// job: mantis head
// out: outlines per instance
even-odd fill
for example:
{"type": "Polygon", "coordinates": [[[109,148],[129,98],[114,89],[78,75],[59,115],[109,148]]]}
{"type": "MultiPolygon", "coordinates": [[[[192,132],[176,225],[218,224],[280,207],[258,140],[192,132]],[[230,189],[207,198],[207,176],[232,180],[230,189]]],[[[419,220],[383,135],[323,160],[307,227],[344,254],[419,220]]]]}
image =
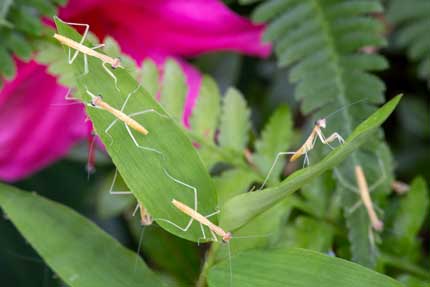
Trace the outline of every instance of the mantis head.
{"type": "Polygon", "coordinates": [[[226,232],[224,236],[222,238],[223,242],[227,242],[231,240],[232,236],[232,233],[230,232],[226,232]]]}
{"type": "Polygon", "coordinates": [[[322,119],[318,119],[315,123],[315,125],[321,128],[326,128],[326,119],[324,118],[320,118],[322,119]]]}

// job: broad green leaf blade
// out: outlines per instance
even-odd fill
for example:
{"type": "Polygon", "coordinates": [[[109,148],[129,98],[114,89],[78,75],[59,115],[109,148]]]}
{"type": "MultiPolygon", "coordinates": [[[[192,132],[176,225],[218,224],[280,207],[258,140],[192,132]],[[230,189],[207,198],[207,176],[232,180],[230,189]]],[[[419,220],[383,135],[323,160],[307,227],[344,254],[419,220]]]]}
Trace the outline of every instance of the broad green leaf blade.
{"type": "MultiPolygon", "coordinates": [[[[111,187],[114,176],[114,172],[102,180],[97,188],[96,203],[96,207],[97,213],[101,219],[108,219],[119,215],[127,209],[135,206],[136,202],[135,198],[132,194],[116,195],[112,195],[109,191],[111,187]]],[[[116,181],[114,185],[113,191],[128,191],[128,187],[126,185],[123,181],[121,176],[117,175],[116,181]]]]}
{"type": "Polygon", "coordinates": [[[216,83],[213,79],[208,76],[204,76],[202,82],[198,99],[190,119],[190,123],[192,131],[203,137],[208,140],[213,141],[215,132],[218,124],[218,120],[220,112],[220,93],[218,87],[216,83]]]}
{"type": "Polygon", "coordinates": [[[422,177],[418,177],[413,180],[409,191],[401,201],[394,221],[393,230],[393,234],[404,236],[405,238],[413,238],[418,235],[418,233],[427,217],[429,202],[429,196],[426,181],[422,177]]]}
{"type": "Polygon", "coordinates": [[[77,287],[118,286],[162,286],[161,282],[149,269],[142,260],[88,220],[69,208],[41,197],[34,193],[24,192],[17,189],[0,183],[0,205],[7,216],[11,220],[26,239],[57,274],[70,286],[77,287]]]}
{"type": "MultiPolygon", "coordinates": [[[[194,241],[201,239],[202,234],[198,224],[192,224],[189,230],[185,232],[162,219],[168,220],[182,227],[186,226],[190,218],[175,208],[171,203],[172,199],[176,199],[188,205],[193,207],[195,203],[193,189],[177,182],[180,181],[194,187],[197,191],[197,199],[198,211],[203,214],[213,213],[216,209],[216,197],[214,185],[192,144],[188,138],[177,124],[149,94],[138,88],[138,84],[128,73],[125,69],[119,68],[110,71],[115,75],[118,84],[116,89],[114,80],[104,69],[100,60],[92,57],[88,58],[88,74],[83,75],[83,57],[80,55],[73,64],[78,82],[78,88],[82,99],[85,103],[89,103],[91,99],[86,92],[86,88],[96,95],[102,95],[104,102],[120,110],[128,95],[133,92],[124,110],[126,114],[152,110],[156,111],[139,115],[133,118],[150,132],[145,136],[134,131],[128,133],[125,124],[119,121],[106,133],[107,127],[113,123],[116,118],[106,111],[88,106],[87,110],[96,130],[123,179],[136,198],[145,205],[148,211],[163,228],[176,235],[194,241]],[[132,134],[140,147],[139,149],[133,141],[132,134]],[[176,181],[167,175],[174,177],[176,181]]],[[[61,34],[79,41],[80,37],[76,32],[66,25],[57,20],[57,26],[61,34]]],[[[217,223],[216,217],[212,220],[217,223]]]]}
{"type": "Polygon", "coordinates": [[[420,241],[417,237],[428,215],[429,198],[426,181],[421,177],[417,177],[413,181],[407,194],[401,196],[399,206],[388,206],[394,209],[395,207],[395,216],[391,226],[389,227],[391,232],[388,233],[384,241],[383,249],[397,255],[410,260],[415,261],[422,256],[420,248],[420,241]]]}
{"type": "Polygon", "coordinates": [[[177,62],[172,59],[168,59],[165,64],[164,69],[163,82],[161,90],[161,95],[160,100],[162,105],[167,111],[172,116],[179,121],[181,122],[184,108],[185,99],[187,92],[187,88],[185,76],[181,68],[177,62]]]}
{"type": "Polygon", "coordinates": [[[366,120],[359,125],[344,143],[329,154],[320,162],[312,166],[299,170],[291,175],[278,186],[258,192],[248,193],[234,197],[222,207],[221,225],[227,230],[233,230],[238,228],[245,224],[254,217],[263,212],[287,196],[300,188],[309,181],[334,167],[342,161],[369,138],[373,133],[388,117],[397,105],[401,98],[400,94],[378,110],[366,120]]]}
{"type": "MultiPolygon", "coordinates": [[[[283,287],[287,286],[302,287],[331,287],[335,286],[350,287],[400,287],[404,285],[391,278],[345,260],[308,250],[295,248],[284,248],[268,251],[263,251],[255,250],[242,253],[231,258],[232,275],[232,286],[249,287],[264,287],[268,286],[273,287],[283,287]]],[[[227,260],[213,267],[209,272],[208,282],[210,287],[226,286],[230,286],[229,261],[227,260]]]]}
{"type": "Polygon", "coordinates": [[[248,141],[248,134],[250,130],[250,111],[246,104],[245,100],[238,90],[233,88],[229,88],[223,100],[222,112],[219,133],[219,143],[221,147],[243,152],[244,149],[248,141]]]}

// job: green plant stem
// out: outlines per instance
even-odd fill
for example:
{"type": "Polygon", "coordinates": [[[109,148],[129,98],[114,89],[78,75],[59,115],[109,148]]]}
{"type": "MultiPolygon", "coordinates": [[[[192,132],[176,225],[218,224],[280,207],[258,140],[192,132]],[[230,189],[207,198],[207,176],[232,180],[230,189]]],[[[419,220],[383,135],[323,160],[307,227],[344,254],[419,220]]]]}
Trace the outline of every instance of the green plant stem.
{"type": "Polygon", "coordinates": [[[387,265],[406,271],[409,273],[417,276],[427,280],[430,280],[430,272],[423,268],[412,263],[408,261],[393,255],[385,253],[382,252],[380,255],[380,259],[387,265]]]}
{"type": "Polygon", "coordinates": [[[206,284],[207,275],[211,266],[214,264],[216,258],[216,254],[218,250],[221,245],[220,244],[215,242],[211,246],[207,254],[206,259],[196,285],[196,287],[204,287],[208,284],[206,284]]]}

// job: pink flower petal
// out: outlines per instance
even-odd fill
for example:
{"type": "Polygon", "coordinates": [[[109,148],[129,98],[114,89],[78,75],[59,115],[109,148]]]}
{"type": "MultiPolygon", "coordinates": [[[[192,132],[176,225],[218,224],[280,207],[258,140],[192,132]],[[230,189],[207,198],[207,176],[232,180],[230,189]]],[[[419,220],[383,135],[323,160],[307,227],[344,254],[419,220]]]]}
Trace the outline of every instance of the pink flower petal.
{"type": "Polygon", "coordinates": [[[103,1],[103,5],[91,7],[79,15],[80,21],[91,25],[91,30],[102,38],[107,35],[111,35],[118,41],[125,52],[133,57],[139,62],[145,57],[154,52],[166,54],[173,56],[194,56],[205,52],[225,50],[266,57],[270,54],[271,49],[270,45],[262,43],[261,38],[264,26],[252,24],[249,20],[237,15],[226,7],[221,1],[213,0],[147,0],[143,1],[131,0],[122,0],[120,6],[116,0],[103,1]],[[110,15],[104,18],[103,15],[110,15]]]}
{"type": "Polygon", "coordinates": [[[55,78],[46,74],[43,66],[31,62],[27,64],[18,64],[18,76],[11,82],[7,83],[0,93],[0,122],[1,129],[0,136],[0,178],[9,181],[16,180],[44,167],[66,154],[74,142],[86,136],[84,121],[85,117],[82,105],[72,105],[63,98],[68,90],[57,85],[55,78]]]}
{"type": "MultiPolygon", "coordinates": [[[[261,42],[263,26],[254,24],[230,11],[220,0],[124,0],[120,2],[113,0],[71,0],[67,7],[61,9],[60,17],[67,21],[90,24],[92,32],[102,38],[107,35],[111,35],[117,40],[124,51],[140,62],[146,57],[153,57],[161,67],[167,57],[175,57],[186,74],[189,88],[184,115],[184,121],[186,125],[197,98],[201,82],[201,76],[198,71],[177,57],[184,56],[194,56],[202,53],[219,50],[227,50],[265,57],[270,53],[270,46],[261,42]]],[[[0,91],[0,167],[0,178],[11,181],[24,177],[44,167],[66,154],[74,142],[87,137],[87,127],[84,122],[85,116],[81,105],[58,106],[67,103],[64,99],[66,89],[57,85],[55,79],[45,73],[45,68],[33,62],[27,64],[18,63],[18,76],[0,91]]]]}

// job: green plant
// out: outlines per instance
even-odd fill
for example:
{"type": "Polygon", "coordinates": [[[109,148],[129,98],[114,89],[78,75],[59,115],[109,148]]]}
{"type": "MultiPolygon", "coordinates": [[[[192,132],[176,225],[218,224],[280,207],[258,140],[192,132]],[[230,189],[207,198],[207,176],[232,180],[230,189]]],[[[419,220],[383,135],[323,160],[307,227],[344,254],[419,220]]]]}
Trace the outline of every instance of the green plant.
{"type": "MultiPolygon", "coordinates": [[[[87,111],[116,166],[133,194],[157,220],[161,218],[170,220],[178,224],[184,224],[189,220],[186,216],[175,210],[170,203],[172,199],[178,199],[194,207],[193,192],[165,175],[166,171],[180,180],[197,188],[198,194],[198,211],[206,215],[216,209],[217,204],[221,209],[221,226],[227,230],[231,230],[235,236],[249,232],[263,231],[269,217],[264,217],[265,213],[279,218],[284,212],[274,212],[269,208],[275,206],[311,179],[334,167],[374,134],[375,129],[387,118],[399,101],[400,96],[393,100],[378,111],[358,127],[342,146],[332,152],[318,164],[295,173],[279,185],[263,192],[230,194],[224,190],[219,197],[225,204],[216,202],[214,186],[190,142],[172,118],[179,119],[180,115],[164,117],[167,113],[160,107],[148,93],[136,89],[139,85],[124,68],[113,71],[118,81],[119,93],[111,78],[102,67],[98,59],[89,58],[89,75],[83,75],[83,66],[80,57],[73,64],[77,78],[80,99],[86,103],[91,101],[87,91],[99,95],[103,95],[103,100],[114,106],[121,106],[121,103],[130,92],[137,91],[134,98],[129,98],[130,110],[126,107],[123,112],[130,113],[137,112],[140,107],[156,109],[159,113],[142,117],[150,134],[139,140],[140,145],[159,151],[141,150],[134,144],[123,125],[119,125],[110,131],[110,137],[104,130],[115,118],[105,111],[88,107],[87,111]],[[176,143],[174,149],[169,144],[172,140],[176,143]]],[[[4,187],[0,201],[11,219],[24,234],[28,234],[30,226],[38,224],[32,221],[41,221],[51,218],[55,221],[49,224],[51,228],[60,222],[65,225],[66,219],[60,220],[63,216],[69,220],[84,220],[61,207],[37,197],[16,191],[11,191],[4,187]],[[36,214],[29,217],[22,217],[15,207],[29,203],[36,214]],[[49,214],[50,211],[61,215],[49,214]]],[[[249,115],[243,100],[237,91],[230,89],[224,100],[221,117],[219,148],[213,143],[208,143],[227,153],[238,153],[245,148],[247,133],[246,122],[249,115]],[[232,123],[231,113],[239,115],[237,124],[232,123]]],[[[74,267],[70,265],[63,269],[61,261],[50,260],[51,253],[49,247],[62,242],[59,235],[69,237],[80,232],[71,228],[68,235],[63,232],[54,231],[44,230],[52,235],[52,241],[42,242],[44,232],[26,236],[48,263],[69,284],[77,286],[91,286],[104,282],[92,275],[98,272],[88,272],[82,268],[94,259],[87,256],[94,256],[94,252],[85,252],[81,255],[85,260],[74,267]],[[85,279],[80,283],[79,278],[85,279]]],[[[264,151],[270,155],[276,152],[272,146],[276,146],[279,141],[273,132],[276,121],[289,112],[281,109],[270,122],[261,141],[257,145],[257,154],[264,155],[264,151]]],[[[186,233],[162,221],[157,221],[162,228],[177,236],[197,242],[201,241],[202,233],[195,223],[186,233]]],[[[200,277],[199,284],[203,285],[214,262],[223,258],[220,243],[213,243],[210,254],[200,277]]],[[[169,101],[168,108],[174,115],[184,103],[170,97],[170,92],[162,91],[162,101],[169,101]]],[[[183,80],[172,62],[170,76],[164,79],[174,86],[180,88],[183,80]]],[[[83,235],[95,232],[93,244],[98,242],[105,247],[109,244],[115,244],[111,239],[105,238],[109,243],[102,244],[99,232],[89,224],[88,230],[82,230],[83,235]]],[[[57,21],[59,32],[71,38],[78,37],[72,29],[57,21]]],[[[202,136],[214,133],[216,126],[200,126],[195,131],[203,131],[202,136]]],[[[194,115],[193,120],[204,110],[205,105],[200,101],[194,115]]],[[[261,243],[250,238],[246,248],[256,247],[261,243]]],[[[232,244],[233,255],[244,248],[232,244]]],[[[137,283],[140,278],[132,276],[126,280],[137,283]]],[[[386,287],[394,283],[380,277],[386,287]]],[[[126,279],[119,279],[122,275],[118,268],[117,274],[119,282],[126,279]]],[[[224,283],[214,281],[213,286],[222,286],[224,283]]],[[[235,176],[247,169],[236,169],[235,176]]],[[[71,222],[70,225],[87,226],[83,223],[78,224],[71,222]]],[[[210,80],[206,80],[206,85],[215,85],[210,80]]],[[[104,269],[116,267],[97,266],[104,269]]],[[[244,180],[244,187],[251,183],[244,180]]],[[[126,266],[131,264],[124,262],[120,264],[126,266]]],[[[129,257],[124,254],[115,256],[129,257]]],[[[220,180],[226,177],[225,172],[220,180]]],[[[235,190],[228,187],[227,191],[235,190]]],[[[139,262],[143,269],[143,263],[139,262]]]]}
{"type": "Polygon", "coordinates": [[[395,42],[402,48],[406,48],[408,57],[413,61],[419,63],[417,68],[419,77],[429,80],[430,74],[430,41],[427,36],[430,32],[430,28],[428,16],[430,12],[430,4],[426,1],[393,1],[389,1],[389,7],[387,13],[387,17],[394,25],[399,26],[396,32],[395,42]]]}
{"type": "MultiPolygon", "coordinates": [[[[67,1],[61,0],[46,1],[36,0],[5,0],[0,3],[0,39],[2,40],[0,44],[0,75],[8,79],[14,78],[16,71],[16,66],[13,59],[14,55],[20,59],[26,61],[30,60],[32,54],[36,49],[35,41],[42,38],[45,33],[45,28],[42,23],[41,18],[46,16],[51,17],[56,15],[56,5],[62,5],[67,1]]],[[[0,88],[3,83],[0,79],[0,88]]]]}
{"type": "MultiPolygon", "coordinates": [[[[381,23],[367,14],[382,12],[382,6],[376,1],[281,1],[273,0],[261,4],[254,12],[254,20],[262,22],[269,21],[269,26],[263,37],[268,41],[274,41],[280,67],[294,64],[289,75],[290,81],[297,83],[295,94],[296,98],[302,101],[301,112],[308,114],[317,109],[321,109],[316,115],[315,119],[328,115],[327,108],[335,106],[344,108],[336,114],[336,120],[328,119],[327,135],[334,131],[343,134],[350,134],[354,126],[375,109],[374,105],[383,102],[384,84],[376,77],[368,72],[384,69],[389,65],[383,57],[375,53],[365,53],[360,50],[370,46],[377,48],[387,44],[382,35],[383,27],[381,23]],[[365,95],[365,102],[355,106],[349,110],[345,108],[361,99],[365,95]]],[[[348,212],[359,199],[357,194],[352,193],[338,182],[337,187],[341,195],[345,213],[345,218],[349,231],[349,237],[353,259],[364,265],[374,267],[376,263],[377,251],[369,238],[369,229],[370,223],[364,209],[360,209],[349,217],[348,212]]],[[[353,169],[355,165],[365,166],[373,172],[367,176],[370,183],[375,182],[380,176],[381,172],[376,160],[369,160],[369,157],[380,158],[384,163],[385,172],[392,176],[390,168],[391,156],[381,134],[372,138],[372,143],[356,152],[342,165],[337,168],[339,174],[350,182],[354,182],[353,169]]],[[[387,194],[387,182],[379,190],[378,204],[383,202],[383,193],[387,194]]]]}
{"type": "MultiPolygon", "coordinates": [[[[395,163],[381,127],[406,116],[409,124],[421,132],[424,139],[426,132],[421,122],[425,115],[410,119],[410,96],[395,96],[383,105],[385,84],[371,72],[388,68],[387,60],[377,52],[379,47],[387,45],[379,17],[384,12],[378,1],[305,0],[270,0],[260,3],[254,0],[240,0],[239,4],[251,4],[255,20],[266,23],[265,39],[274,43],[277,65],[286,68],[297,100],[301,101],[301,112],[310,119],[303,119],[292,105],[282,104],[272,110],[260,131],[254,121],[255,103],[252,96],[263,94],[250,71],[232,87],[225,88],[209,75],[203,76],[198,99],[187,122],[188,126],[183,125],[187,91],[187,79],[178,62],[172,58],[167,60],[161,73],[153,60],[147,59],[139,65],[123,54],[114,39],[107,37],[100,52],[121,59],[123,67],[106,71],[99,59],[88,57],[89,74],[83,74],[84,58],[81,53],[71,65],[67,61],[67,48],[45,37],[54,31],[47,28],[43,37],[33,39],[37,62],[47,65],[49,73],[57,77],[60,83],[72,89],[72,95],[83,104],[113,164],[109,161],[97,171],[96,179],[74,187],[79,192],[87,187],[90,197],[78,196],[83,202],[95,201],[95,211],[82,211],[90,220],[63,204],[0,183],[0,206],[8,218],[60,279],[58,284],[73,286],[199,286],[404,286],[427,286],[430,278],[425,247],[430,196],[425,178],[412,173],[408,194],[394,195],[389,193],[394,177],[394,167],[404,163],[394,147],[395,163]],[[312,163],[307,167],[280,159],[264,188],[260,188],[277,154],[282,151],[293,151],[302,145],[314,119],[327,118],[326,136],[336,131],[346,138],[345,143],[330,148],[318,142],[309,155],[312,163]],[[350,209],[360,202],[360,197],[344,184],[356,186],[354,165],[363,166],[369,185],[384,179],[371,195],[374,205],[384,222],[384,232],[372,231],[366,208],[350,209]],[[173,206],[172,199],[179,200],[204,215],[220,211],[209,219],[234,236],[228,243],[214,242],[207,227],[202,230],[195,221],[185,232],[173,225],[185,226],[191,219],[173,206]],[[127,129],[127,124],[119,121],[106,131],[117,118],[107,111],[96,107],[92,94],[102,96],[101,100],[119,110],[128,98],[123,111],[126,115],[147,111],[133,118],[150,132],[146,135],[127,129]],[[142,204],[154,219],[153,225],[143,227],[132,214],[137,203],[142,204]],[[130,190],[131,194],[121,198],[110,194],[114,172],[113,167],[120,173],[113,185],[115,190],[130,190]],[[110,236],[90,221],[96,221],[105,229],[107,221],[110,236]],[[401,114],[387,120],[400,103],[401,114]],[[136,254],[125,247],[138,249],[136,254]]],[[[390,1],[389,18],[400,25],[400,43],[414,51],[424,43],[426,4],[416,0],[417,9],[407,12],[403,2],[390,1]]],[[[262,65],[268,86],[276,82],[272,60],[265,60],[262,65]]],[[[57,21],[58,33],[78,41],[81,36],[69,26],[57,21]]],[[[394,136],[407,143],[403,128],[387,135],[390,141],[394,136]]],[[[83,43],[89,47],[97,44],[97,39],[92,35],[83,43]]],[[[423,51],[417,59],[422,67],[427,67],[423,51]]],[[[43,192],[45,187],[37,185],[37,192],[43,192]]],[[[25,182],[18,185],[30,191],[25,182]]],[[[7,236],[0,241],[6,246],[7,236]]]]}

